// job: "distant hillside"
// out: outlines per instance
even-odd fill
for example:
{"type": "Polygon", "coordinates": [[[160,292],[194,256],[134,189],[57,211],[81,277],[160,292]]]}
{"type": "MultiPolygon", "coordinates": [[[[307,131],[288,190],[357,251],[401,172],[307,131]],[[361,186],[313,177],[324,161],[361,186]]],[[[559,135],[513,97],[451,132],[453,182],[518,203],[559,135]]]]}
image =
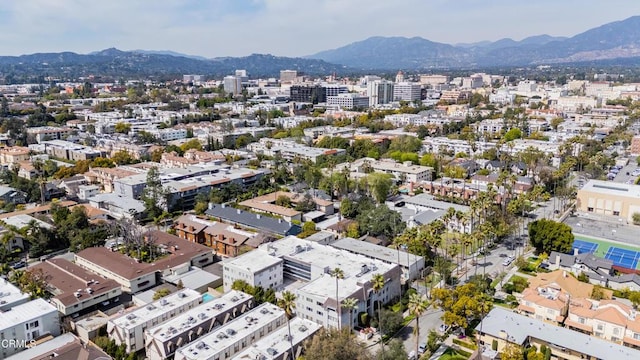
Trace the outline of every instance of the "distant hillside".
{"type": "Polygon", "coordinates": [[[323,51],[308,57],[365,69],[418,69],[531,65],[547,63],[554,63],[599,61],[640,57],[640,16],[635,16],[625,20],[609,23],[569,38],[544,35],[532,36],[519,41],[507,38],[492,42],[486,41],[475,43],[452,45],[434,42],[418,37],[409,38],[399,37],[374,37],[332,50],[323,51]]]}
{"type": "Polygon", "coordinates": [[[245,57],[233,58],[201,59],[158,53],[144,53],[137,51],[123,51],[111,48],[85,55],[71,52],[53,53],[40,53],[18,56],[0,56],[0,73],[5,76],[9,75],[13,77],[28,76],[54,76],[71,78],[80,76],[97,75],[120,77],[126,76],[200,74],[218,77],[231,74],[237,69],[246,69],[251,76],[278,76],[281,69],[296,69],[312,75],[326,74],[334,72],[342,73],[348,70],[345,66],[331,64],[321,60],[311,59],[280,57],[256,54],[245,57]]]}

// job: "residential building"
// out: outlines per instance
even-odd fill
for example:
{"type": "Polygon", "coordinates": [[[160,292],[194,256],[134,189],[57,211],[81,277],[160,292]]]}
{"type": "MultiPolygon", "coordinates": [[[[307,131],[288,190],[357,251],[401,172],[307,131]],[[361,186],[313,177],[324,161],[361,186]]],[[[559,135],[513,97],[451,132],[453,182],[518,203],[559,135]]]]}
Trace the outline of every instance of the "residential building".
{"type": "Polygon", "coordinates": [[[247,312],[233,320],[202,337],[178,349],[175,353],[174,360],[225,360],[233,358],[234,356],[282,327],[286,327],[287,320],[285,312],[277,306],[270,303],[264,303],[251,311],[247,312]]]}
{"type": "Polygon", "coordinates": [[[95,183],[100,184],[105,192],[110,193],[114,191],[114,187],[113,184],[115,180],[126,177],[138,174],[140,173],[131,169],[126,169],[122,167],[108,168],[102,168],[92,167],[84,175],[87,182],[93,184],[95,183]]]}
{"type": "Polygon", "coordinates": [[[30,151],[28,147],[23,147],[16,146],[12,147],[8,147],[0,148],[0,164],[8,169],[12,169],[13,166],[21,162],[30,160],[30,151]]]}
{"type": "Polygon", "coordinates": [[[287,221],[245,211],[231,207],[225,204],[214,204],[210,203],[208,209],[204,212],[207,215],[230,224],[235,224],[244,227],[263,231],[267,233],[281,236],[296,235],[302,231],[300,226],[287,221]]]}
{"type": "Polygon", "coordinates": [[[424,257],[411,254],[408,252],[399,248],[395,249],[374,244],[360,240],[347,237],[331,242],[330,246],[369,258],[379,260],[389,264],[394,264],[399,266],[402,271],[402,281],[412,281],[420,277],[425,266],[425,262],[424,257]]]}
{"type": "Polygon", "coordinates": [[[291,360],[300,358],[304,350],[304,342],[315,334],[321,329],[320,325],[310,321],[296,317],[291,320],[289,325],[278,330],[262,339],[257,341],[248,348],[231,358],[234,360],[253,360],[257,359],[282,360],[291,360]],[[292,345],[293,347],[293,358],[292,355],[292,345]]]}
{"type": "Polygon", "coordinates": [[[569,307],[567,319],[565,321],[565,326],[569,328],[577,331],[636,349],[640,349],[640,317],[637,317],[637,312],[633,307],[616,300],[586,300],[584,301],[572,301],[569,307]]]}
{"type": "Polygon", "coordinates": [[[4,203],[23,204],[26,202],[26,195],[24,192],[20,191],[8,186],[0,185],[0,200],[4,202],[4,203]]]}
{"type": "Polygon", "coordinates": [[[71,133],[74,129],[63,127],[41,126],[43,127],[35,127],[27,128],[27,134],[28,138],[31,137],[38,143],[49,140],[59,140],[63,139],[71,133]]]}
{"type": "Polygon", "coordinates": [[[159,139],[166,142],[171,141],[185,139],[187,138],[187,128],[166,128],[164,129],[156,129],[148,131],[150,133],[155,136],[159,139]]]}
{"type": "Polygon", "coordinates": [[[362,158],[350,163],[343,163],[336,166],[335,173],[347,168],[350,172],[350,176],[354,178],[359,178],[367,176],[372,170],[376,172],[392,174],[396,181],[403,183],[418,183],[432,180],[433,168],[419,165],[414,165],[410,162],[399,163],[392,160],[378,160],[371,158],[362,158]]]}
{"type": "Polygon", "coordinates": [[[632,138],[630,150],[631,155],[636,155],[634,156],[640,155],[640,136],[635,136],[632,138]]]}
{"type": "Polygon", "coordinates": [[[50,140],[48,141],[43,141],[44,146],[46,154],[55,157],[71,161],[86,160],[93,160],[100,157],[106,157],[106,153],[89,147],[62,140],[50,140]]]}
{"type": "Polygon", "coordinates": [[[4,278],[0,278],[0,292],[3,296],[1,297],[0,306],[0,312],[4,312],[9,310],[14,307],[28,302],[30,298],[29,294],[21,292],[19,288],[14,285],[4,278]]]}
{"type": "Polygon", "coordinates": [[[386,80],[376,80],[367,83],[367,95],[369,98],[369,106],[374,106],[381,105],[389,103],[393,101],[394,89],[394,83],[390,81],[386,80]]]}
{"type": "Polygon", "coordinates": [[[300,143],[293,139],[283,139],[261,138],[258,142],[252,143],[247,146],[247,149],[257,154],[261,154],[269,156],[281,156],[283,159],[291,161],[299,159],[302,160],[308,160],[315,163],[321,160],[329,157],[333,157],[346,154],[346,150],[342,149],[331,149],[311,147],[300,143]]]}
{"type": "Polygon", "coordinates": [[[241,249],[249,239],[256,237],[257,233],[241,230],[230,224],[208,220],[192,215],[184,215],[178,218],[174,223],[174,228],[178,237],[194,242],[206,245],[213,248],[217,255],[225,257],[230,257],[237,256],[241,251],[241,249]]]}
{"type": "Polygon", "coordinates": [[[178,292],[168,295],[145,306],[139,307],[127,313],[121,315],[110,320],[107,325],[107,333],[110,339],[114,340],[117,345],[125,344],[127,353],[132,352],[136,352],[145,348],[145,331],[165,322],[199,305],[202,301],[202,296],[199,292],[189,289],[183,289],[178,292]]]}
{"type": "Polygon", "coordinates": [[[433,86],[447,83],[448,79],[446,75],[420,75],[420,83],[424,85],[429,85],[433,86]]]}
{"type": "Polygon", "coordinates": [[[93,310],[102,303],[107,303],[111,301],[118,301],[122,291],[120,285],[112,279],[104,279],[89,272],[77,265],[65,259],[59,258],[54,258],[42,262],[29,268],[29,271],[42,271],[47,281],[47,290],[54,295],[49,300],[63,316],[67,316],[82,313],[89,310],[93,310]]]}
{"type": "MultiPolygon", "coordinates": [[[[245,279],[253,274],[261,274],[264,283],[271,287],[279,288],[283,278],[305,282],[303,285],[291,290],[297,295],[296,304],[296,312],[299,317],[313,321],[326,327],[338,327],[339,323],[347,327],[349,316],[348,312],[342,312],[339,322],[336,305],[346,298],[350,297],[358,299],[357,312],[373,313],[373,303],[378,302],[387,303],[400,295],[401,270],[398,265],[386,263],[382,261],[299,238],[292,235],[280,240],[260,245],[258,249],[231,260],[236,268],[227,270],[227,262],[223,269],[225,289],[237,279],[245,279]],[[385,287],[377,293],[371,292],[371,281],[374,274],[381,274],[385,279],[385,287]],[[344,278],[338,282],[338,300],[336,300],[336,280],[329,274],[335,267],[344,271],[344,278]],[[251,264],[249,275],[242,267],[247,268],[247,264],[251,264]],[[270,275],[272,280],[268,280],[270,275]]],[[[351,316],[352,321],[357,316],[351,316]]]]}
{"type": "Polygon", "coordinates": [[[80,200],[87,200],[92,197],[99,194],[99,192],[100,188],[96,185],[80,185],[79,187],[78,185],[78,190],[77,195],[80,200]]]}
{"type": "Polygon", "coordinates": [[[224,325],[253,308],[253,296],[233,290],[220,297],[194,307],[175,317],[157,326],[149,328],[145,331],[145,349],[147,360],[161,360],[169,358],[174,354],[176,349],[198,339],[216,328],[224,325]]]}
{"type": "Polygon", "coordinates": [[[515,313],[501,307],[494,307],[475,329],[481,345],[492,347],[493,342],[497,343],[497,350],[502,352],[508,344],[520,346],[535,346],[539,349],[543,345],[550,349],[552,358],[571,360],[588,359],[635,359],[640,358],[640,351],[565,328],[553,325],[540,320],[530,318],[515,313]]]}
{"type": "Polygon", "coordinates": [[[213,263],[213,251],[206,246],[190,242],[173,235],[158,231],[150,231],[144,236],[151,237],[154,243],[164,255],[152,263],[140,262],[126,255],[105,247],[95,247],[87,248],[75,254],[74,258],[76,264],[90,271],[109,279],[113,279],[122,286],[123,291],[134,293],[147,289],[156,285],[159,277],[170,274],[175,269],[183,269],[191,266],[200,267],[213,263]]]}
{"type": "Polygon", "coordinates": [[[48,335],[57,336],[61,334],[61,326],[58,313],[55,307],[42,298],[37,299],[15,306],[1,313],[0,320],[0,337],[5,341],[10,340],[14,342],[15,346],[2,346],[0,349],[0,358],[5,358],[25,350],[29,346],[34,345],[37,340],[48,335]]]}
{"type": "Polygon", "coordinates": [[[327,100],[327,95],[325,87],[319,84],[315,84],[313,85],[294,85],[290,87],[290,101],[295,102],[310,103],[314,104],[321,103],[325,103],[327,100]]]}
{"type": "Polygon", "coordinates": [[[68,332],[56,337],[42,342],[37,342],[37,345],[31,347],[12,356],[5,358],[7,360],[23,360],[27,359],[34,360],[49,360],[54,358],[58,360],[97,359],[103,359],[101,360],[111,359],[111,357],[93,343],[85,342],[69,332],[68,332]]]}
{"type": "Polygon", "coordinates": [[[606,215],[623,219],[631,222],[634,213],[640,213],[640,185],[617,183],[595,180],[590,180],[577,192],[576,207],[581,212],[606,215]]]}
{"type": "MultiPolygon", "coordinates": [[[[285,220],[290,222],[294,220],[302,221],[302,212],[295,210],[297,204],[307,200],[307,196],[303,194],[280,191],[275,192],[256,197],[239,203],[239,205],[249,208],[251,210],[281,217],[285,220]],[[291,207],[280,206],[275,204],[279,197],[283,197],[288,199],[291,207]]],[[[334,213],[333,202],[318,197],[314,197],[309,193],[308,200],[313,202],[316,206],[316,210],[320,211],[325,214],[330,215],[334,213]]]]}
{"type": "Polygon", "coordinates": [[[230,291],[234,281],[238,280],[242,280],[254,287],[271,288],[280,288],[283,283],[283,259],[271,256],[261,251],[251,251],[238,257],[223,261],[223,282],[225,291],[230,291]]]}

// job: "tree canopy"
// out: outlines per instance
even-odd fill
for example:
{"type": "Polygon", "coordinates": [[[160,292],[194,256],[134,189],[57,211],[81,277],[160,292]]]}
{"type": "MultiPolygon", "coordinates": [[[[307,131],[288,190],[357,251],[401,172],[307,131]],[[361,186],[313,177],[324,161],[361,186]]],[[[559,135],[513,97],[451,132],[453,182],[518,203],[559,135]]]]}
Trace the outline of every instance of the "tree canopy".
{"type": "Polygon", "coordinates": [[[572,249],[574,238],[571,227],[566,224],[546,219],[541,219],[530,223],[528,232],[531,244],[536,250],[539,253],[545,252],[549,254],[553,251],[564,253],[569,253],[572,249]]]}
{"type": "Polygon", "coordinates": [[[328,330],[323,329],[306,345],[304,358],[307,360],[324,360],[328,359],[339,360],[371,360],[372,357],[363,343],[359,341],[349,332],[334,329],[328,330]]]}

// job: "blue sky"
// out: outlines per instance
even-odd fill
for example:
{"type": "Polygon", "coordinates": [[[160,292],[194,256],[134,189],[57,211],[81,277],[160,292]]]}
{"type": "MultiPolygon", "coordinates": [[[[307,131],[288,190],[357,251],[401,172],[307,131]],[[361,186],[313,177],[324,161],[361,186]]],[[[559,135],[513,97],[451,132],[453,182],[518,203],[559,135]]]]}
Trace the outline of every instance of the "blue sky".
{"type": "Polygon", "coordinates": [[[248,55],[252,53],[268,53],[284,56],[302,56],[341,46],[373,36],[420,36],[433,41],[449,43],[472,42],[510,37],[517,40],[534,35],[572,36],[593,27],[640,14],[640,1],[634,0],[454,0],[180,0],[0,0],[0,55],[17,55],[38,52],[73,51],[83,53],[114,47],[125,50],[139,49],[170,50],[207,57],[248,55]]]}

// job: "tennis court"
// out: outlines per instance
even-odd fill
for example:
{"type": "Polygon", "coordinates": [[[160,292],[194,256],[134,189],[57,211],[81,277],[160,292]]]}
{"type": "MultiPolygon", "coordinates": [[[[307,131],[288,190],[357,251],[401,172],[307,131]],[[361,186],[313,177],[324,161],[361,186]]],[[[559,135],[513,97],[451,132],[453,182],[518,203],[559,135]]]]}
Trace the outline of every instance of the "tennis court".
{"type": "Polygon", "coordinates": [[[599,244],[586,241],[583,240],[575,239],[573,245],[573,250],[577,249],[579,254],[586,253],[595,253],[597,248],[598,248],[599,244]]]}
{"type": "Polygon", "coordinates": [[[640,253],[636,251],[619,248],[611,246],[607,252],[604,258],[611,260],[615,265],[631,269],[636,269],[640,258],[640,253]]]}

